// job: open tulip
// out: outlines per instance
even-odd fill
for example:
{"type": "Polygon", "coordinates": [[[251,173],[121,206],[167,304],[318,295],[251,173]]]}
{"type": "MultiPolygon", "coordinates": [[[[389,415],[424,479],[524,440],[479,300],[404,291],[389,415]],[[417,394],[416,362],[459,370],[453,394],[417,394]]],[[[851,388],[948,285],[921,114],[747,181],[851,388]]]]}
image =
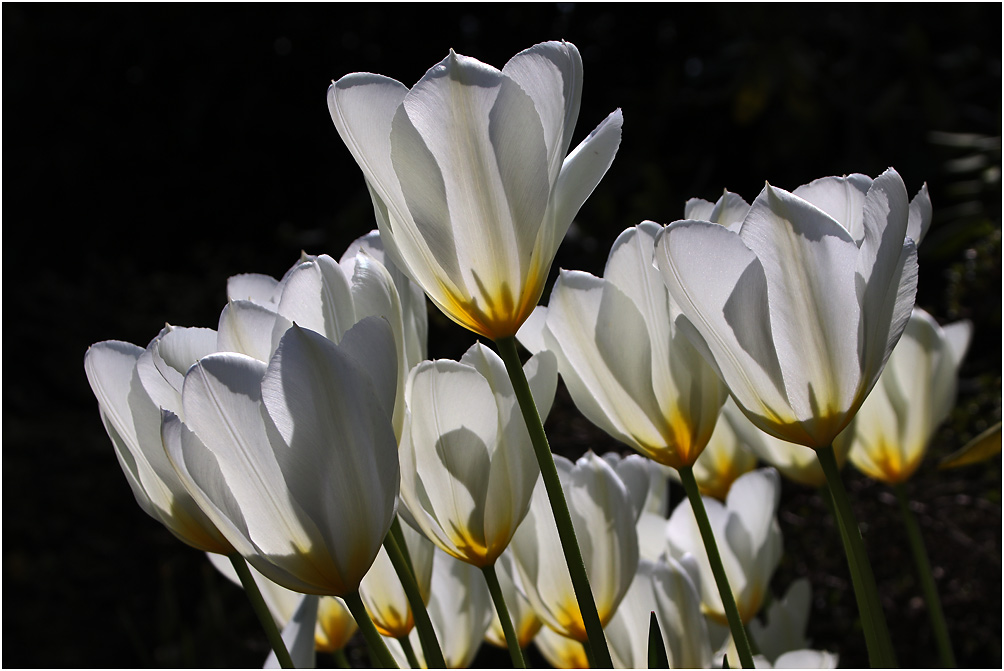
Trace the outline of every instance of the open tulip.
{"type": "MultiPolygon", "coordinates": [[[[724,504],[707,497],[704,503],[721,554],[722,560],[742,621],[746,624],[756,615],[768,593],[769,582],[781,559],[782,537],[776,515],[780,494],[780,478],[774,469],[760,469],[741,476],[733,484],[724,504]]],[[[688,554],[695,558],[701,574],[700,587],[705,612],[716,621],[725,624],[726,614],[705,551],[703,542],[688,501],[684,501],[673,510],[667,529],[669,554],[679,559],[688,554]]]]}
{"type": "MultiPolygon", "coordinates": [[[[916,291],[917,271],[915,242],[907,236],[912,212],[901,177],[891,168],[862,189],[860,176],[821,179],[792,193],[766,185],[736,231],[714,223],[691,220],[672,223],[658,236],[656,261],[672,296],[686,317],[688,333],[721,375],[741,409],[759,428],[780,438],[816,449],[830,446],[837,434],[848,424],[877,379],[911,312],[916,291]]],[[[926,193],[915,199],[918,211],[926,193]]]]}
{"type": "MultiPolygon", "coordinates": [[[[576,536],[583,550],[583,559],[601,623],[609,622],[634,577],[639,559],[635,508],[623,482],[605,460],[590,452],[574,463],[559,456],[555,456],[555,463],[569,507],[576,536]]],[[[561,634],[583,642],[588,638],[562,553],[551,510],[541,482],[535,489],[529,512],[513,538],[512,549],[521,581],[528,599],[543,622],[561,634]]]]}
{"type": "Polygon", "coordinates": [[[581,271],[562,271],[553,289],[547,308],[541,307],[519,333],[520,340],[533,351],[545,348],[557,354],[559,370],[578,409],[598,427],[654,461],[676,468],[693,465],[710,438],[727,391],[712,368],[674,322],[678,311],[653,263],[654,242],[662,227],[647,221],[624,231],[613,244],[602,279],[581,271]]]}
{"type": "Polygon", "coordinates": [[[294,326],[285,334],[269,364],[238,353],[219,353],[203,357],[186,375],[182,395],[184,423],[166,410],[162,431],[168,455],[189,492],[239,553],[265,576],[294,591],[320,595],[353,596],[376,555],[393,519],[399,480],[397,445],[391,421],[396,385],[396,347],[387,321],[371,316],[346,331],[339,346],[316,333],[294,326]]]}
{"type": "Polygon", "coordinates": [[[893,351],[877,384],[863,404],[851,426],[838,439],[837,444],[849,446],[851,463],[868,476],[891,485],[906,481],[916,470],[936,429],[948,416],[954,406],[957,383],[957,371],[968,346],[972,330],[971,322],[962,321],[942,327],[925,311],[915,308],[901,339],[893,351]]]}
{"type": "MultiPolygon", "coordinates": [[[[492,350],[477,342],[458,362],[449,360],[427,361],[415,367],[409,376],[406,393],[408,410],[400,453],[402,472],[401,496],[420,529],[446,553],[480,568],[493,564],[506,547],[527,512],[539,471],[524,421],[503,362],[492,350]]],[[[547,415],[556,389],[557,371],[553,355],[543,353],[528,360],[525,369],[542,417],[547,415]]]]}
{"type": "Polygon", "coordinates": [[[468,329],[492,339],[513,335],[539,300],[553,257],[576,212],[609,168],[620,142],[621,114],[616,110],[566,157],[578,113],[581,94],[582,64],[577,48],[566,42],[543,42],[516,55],[501,70],[452,51],[410,90],[402,83],[380,75],[360,73],[347,74],[328,88],[328,107],[336,129],[363,172],[388,253],[418,283],[445,314],[468,329]]]}

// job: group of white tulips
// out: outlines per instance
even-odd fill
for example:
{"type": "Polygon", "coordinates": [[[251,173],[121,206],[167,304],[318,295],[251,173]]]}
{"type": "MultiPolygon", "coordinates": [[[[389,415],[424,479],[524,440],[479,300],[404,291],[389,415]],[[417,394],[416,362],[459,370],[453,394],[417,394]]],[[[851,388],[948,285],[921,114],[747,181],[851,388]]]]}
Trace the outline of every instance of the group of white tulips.
{"type": "Polygon", "coordinates": [[[956,373],[971,336],[966,322],[943,327],[915,306],[917,248],[931,220],[926,186],[911,201],[900,175],[824,177],[789,192],[768,184],[751,203],[728,191],[716,202],[688,200],[682,221],[629,227],[614,242],[602,277],[562,269],[545,306],[539,304],[555,253],[576,213],[609,168],[621,142],[622,114],[616,110],[569,153],[584,77],[579,52],[568,42],[546,42],[519,53],[500,70],[452,51],[411,89],[387,76],[355,72],[331,84],[327,100],[334,126],[364,174],[379,229],[360,238],[339,258],[305,255],[279,280],[255,273],[231,277],[217,329],[166,326],[145,348],[118,341],[97,342],[85,355],[85,371],[123,471],[141,507],[247,590],[274,649],[267,665],[313,667],[317,650],[332,652],[345,665],[344,647],[359,628],[377,666],[468,667],[484,640],[509,649],[515,667],[532,642],[555,667],[834,667],[838,652],[812,650],[805,636],[811,589],[804,579],[771,598],[769,586],[784,550],[777,516],[782,477],[828,489],[847,554],[872,664],[896,663],[868,560],[838,473],[846,458],[870,476],[898,486],[916,470],[931,437],[954,403],[956,373]],[[582,415],[638,454],[587,454],[575,462],[551,454],[543,428],[560,376],[582,415]],[[427,308],[423,294],[454,321],[496,344],[475,343],[459,360],[426,360],[427,308]],[[681,480],[689,498],[668,511],[670,477],[681,480]],[[520,360],[517,341],[532,354],[520,360]]]}

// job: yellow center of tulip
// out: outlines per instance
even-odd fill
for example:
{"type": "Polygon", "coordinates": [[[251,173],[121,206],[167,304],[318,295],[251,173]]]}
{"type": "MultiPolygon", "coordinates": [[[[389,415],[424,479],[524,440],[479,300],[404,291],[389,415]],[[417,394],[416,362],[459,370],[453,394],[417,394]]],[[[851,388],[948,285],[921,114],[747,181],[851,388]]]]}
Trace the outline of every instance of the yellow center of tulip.
{"type": "Polygon", "coordinates": [[[532,267],[516,301],[508,283],[504,282],[498,287],[490,290],[478,280],[478,288],[482,299],[462,297],[454,290],[440,282],[440,294],[444,299],[443,303],[429,296],[446,315],[465,328],[492,340],[514,335],[536,306],[543,289],[543,276],[532,267]]]}

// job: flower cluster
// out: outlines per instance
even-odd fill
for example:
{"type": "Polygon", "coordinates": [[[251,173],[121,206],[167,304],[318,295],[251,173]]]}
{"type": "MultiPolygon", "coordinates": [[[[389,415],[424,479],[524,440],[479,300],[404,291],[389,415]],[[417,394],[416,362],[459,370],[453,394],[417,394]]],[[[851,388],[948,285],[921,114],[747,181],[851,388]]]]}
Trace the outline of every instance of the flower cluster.
{"type": "Polygon", "coordinates": [[[846,459],[871,476],[897,486],[916,470],[935,429],[953,406],[957,371],[971,335],[967,324],[942,326],[915,306],[918,245],[931,222],[926,186],[910,201],[900,175],[825,177],[789,192],[768,184],[751,204],[729,191],[716,202],[689,200],[682,219],[664,226],[649,220],[627,229],[614,241],[602,276],[562,269],[545,305],[537,306],[559,244],[577,212],[611,165],[621,140],[622,114],[615,110],[569,153],[582,88],[582,59],[568,42],[546,42],[517,54],[500,70],[452,51],[411,88],[384,76],[356,72],[330,84],[327,103],[335,127],[362,171],[379,229],[356,240],[340,258],[303,255],[281,279],[252,274],[231,277],[217,329],[166,326],[145,348],[115,340],[96,343],[85,354],[85,370],[119,461],[140,507],[250,592],[274,650],[268,664],[312,666],[316,650],[340,652],[358,627],[379,664],[455,668],[470,666],[483,640],[508,649],[516,666],[531,641],[553,666],[645,667],[662,654],[670,667],[753,666],[834,667],[837,653],[813,650],[805,635],[811,590],[803,579],[771,599],[770,583],[785,551],[778,516],[783,476],[804,485],[827,487],[842,534],[873,663],[894,662],[866,557],[838,472],[846,459]],[[575,461],[551,454],[543,427],[561,377],[579,412],[637,455],[588,453],[575,461]],[[428,360],[425,294],[452,320],[498,345],[475,344],[458,360],[428,360]],[[688,499],[669,510],[670,479],[681,482],[688,499]],[[516,338],[532,355],[523,363],[516,355],[516,338]]]}

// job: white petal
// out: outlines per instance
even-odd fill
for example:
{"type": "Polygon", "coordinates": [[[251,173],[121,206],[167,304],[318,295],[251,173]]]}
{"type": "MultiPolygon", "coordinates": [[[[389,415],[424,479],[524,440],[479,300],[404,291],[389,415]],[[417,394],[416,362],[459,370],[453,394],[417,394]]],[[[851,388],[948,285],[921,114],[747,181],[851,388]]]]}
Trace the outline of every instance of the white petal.
{"type": "Polygon", "coordinates": [[[529,351],[533,354],[546,350],[546,346],[543,333],[546,324],[547,314],[547,306],[537,306],[520,328],[516,335],[518,341],[529,351]]]}
{"type": "Polygon", "coordinates": [[[931,223],[933,215],[933,210],[926,182],[911,201],[909,208],[909,218],[906,235],[914,240],[915,244],[919,246],[926,235],[931,223]]]}
{"type": "MultiPolygon", "coordinates": [[[[288,651],[294,668],[316,668],[315,631],[317,620],[319,596],[313,595],[303,595],[292,617],[283,630],[281,635],[288,651]]],[[[280,668],[279,662],[273,650],[265,661],[264,668],[280,668]]]]}
{"type": "Polygon", "coordinates": [[[864,235],[862,215],[865,196],[872,183],[871,177],[857,173],[840,177],[824,177],[795,189],[792,194],[807,201],[823,211],[839,223],[856,241],[860,241],[864,235]]]}
{"type": "Polygon", "coordinates": [[[300,263],[287,277],[277,311],[282,316],[302,327],[318,332],[337,343],[356,320],[349,280],[337,262],[327,255],[322,255],[311,261],[300,263]]]}
{"type": "Polygon", "coordinates": [[[230,276],[227,281],[227,293],[228,301],[250,301],[259,305],[274,307],[278,300],[278,295],[281,288],[280,283],[271,276],[253,273],[230,276]]]}
{"type": "Polygon", "coordinates": [[[228,351],[244,353],[266,363],[273,355],[273,331],[278,315],[273,310],[248,300],[231,300],[221,313],[218,330],[217,349],[221,351],[228,351]]]}
{"type": "Polygon", "coordinates": [[[573,44],[562,41],[552,41],[536,45],[517,54],[504,67],[502,72],[517,82],[533,101],[541,120],[547,149],[549,172],[553,181],[567,152],[579,110],[582,82],[582,63],[580,54],[573,44]]]}
{"type": "Polygon", "coordinates": [[[852,237],[835,220],[802,199],[768,185],[753,204],[740,232],[743,242],[756,254],[764,269],[768,290],[772,334],[784,377],[787,395],[797,419],[808,424],[806,429],[813,443],[828,444],[843,425],[840,419],[853,405],[861,376],[857,335],[861,313],[855,288],[855,266],[858,260],[858,249],[852,237]]]}
{"type": "MultiPolygon", "coordinates": [[[[320,335],[294,326],[283,338],[261,382],[261,400],[286,449],[277,449],[275,458],[290,491],[289,495],[319,526],[345,587],[353,591],[369,568],[392,521],[399,483],[397,447],[388,407],[392,401],[395,378],[384,382],[392,393],[381,398],[368,371],[363,367],[370,359],[359,359],[320,335]]],[[[386,321],[369,317],[347,333],[342,343],[354,341],[357,335],[367,339],[375,358],[395,360],[394,345],[386,321]]]]}

